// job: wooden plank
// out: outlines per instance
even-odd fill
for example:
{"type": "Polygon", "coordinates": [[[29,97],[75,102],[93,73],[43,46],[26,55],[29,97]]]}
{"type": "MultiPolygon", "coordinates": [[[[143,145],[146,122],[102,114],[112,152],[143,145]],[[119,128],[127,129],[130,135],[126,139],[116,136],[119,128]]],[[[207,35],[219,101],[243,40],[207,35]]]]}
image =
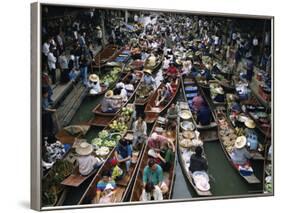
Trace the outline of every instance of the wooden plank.
{"type": "Polygon", "coordinates": [[[89,175],[85,176],[83,176],[80,174],[72,174],[62,181],[61,184],[67,186],[77,187],[79,186],[85,181],[92,175],[93,175],[94,171],[92,171],[89,175]]]}
{"type": "Polygon", "coordinates": [[[247,182],[251,184],[260,183],[260,181],[256,176],[252,174],[253,175],[247,176],[242,176],[247,182]]]}

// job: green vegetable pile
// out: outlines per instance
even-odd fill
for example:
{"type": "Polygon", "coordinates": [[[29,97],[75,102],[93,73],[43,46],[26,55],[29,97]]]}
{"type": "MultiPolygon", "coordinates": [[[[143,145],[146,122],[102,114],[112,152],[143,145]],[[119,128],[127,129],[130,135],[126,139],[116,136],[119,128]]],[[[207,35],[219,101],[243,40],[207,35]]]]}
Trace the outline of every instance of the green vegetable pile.
{"type": "Polygon", "coordinates": [[[148,86],[144,84],[141,84],[139,88],[136,92],[137,96],[140,98],[144,98],[148,96],[149,96],[150,93],[153,88],[148,86]]]}
{"type": "Polygon", "coordinates": [[[43,178],[42,183],[42,202],[43,206],[54,206],[57,201],[59,193],[61,192],[63,188],[62,187],[60,183],[68,176],[72,173],[74,166],[73,164],[68,161],[64,160],[58,160],[54,165],[49,172],[46,177],[43,178]]]}
{"type": "Polygon", "coordinates": [[[121,135],[119,134],[108,134],[110,133],[106,130],[102,130],[98,135],[100,136],[98,138],[94,138],[91,142],[93,144],[99,147],[103,147],[103,146],[111,148],[116,146],[117,142],[121,139],[121,135]]]}
{"type": "Polygon", "coordinates": [[[118,79],[120,71],[121,73],[121,68],[117,67],[115,67],[110,71],[111,72],[107,74],[101,79],[101,83],[103,83],[109,86],[110,88],[118,79]]]}
{"type": "Polygon", "coordinates": [[[125,121],[129,121],[130,118],[134,110],[132,108],[128,107],[123,107],[121,111],[121,118],[122,116],[125,121]]]}

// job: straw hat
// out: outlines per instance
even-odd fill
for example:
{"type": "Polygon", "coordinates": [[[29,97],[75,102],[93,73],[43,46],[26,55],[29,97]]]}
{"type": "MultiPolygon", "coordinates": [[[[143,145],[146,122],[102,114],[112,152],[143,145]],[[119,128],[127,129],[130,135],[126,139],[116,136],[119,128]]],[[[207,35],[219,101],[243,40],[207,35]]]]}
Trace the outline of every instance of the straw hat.
{"type": "Polygon", "coordinates": [[[93,151],[93,146],[90,144],[86,142],[82,142],[76,149],[76,153],[80,154],[78,155],[84,155],[82,156],[87,155],[88,155],[92,153],[93,151]]]}
{"type": "Polygon", "coordinates": [[[246,138],[245,136],[241,136],[237,138],[234,145],[235,147],[235,148],[239,149],[243,148],[246,144],[247,139],[246,138]]]}
{"type": "Polygon", "coordinates": [[[144,69],[144,71],[143,72],[151,75],[152,73],[150,69],[144,69]]]}
{"type": "Polygon", "coordinates": [[[256,126],[255,122],[251,119],[247,119],[245,122],[245,126],[252,129],[256,127],[256,126]]]}
{"type": "Polygon", "coordinates": [[[182,63],[180,59],[176,59],[176,63],[179,65],[183,64],[182,63]]]}
{"type": "Polygon", "coordinates": [[[96,29],[100,30],[101,29],[100,26],[97,26],[96,29]]]}
{"type": "Polygon", "coordinates": [[[113,91],[112,90],[108,90],[105,94],[105,97],[112,97],[113,95],[113,91]]]}
{"type": "Polygon", "coordinates": [[[93,82],[98,82],[99,81],[99,77],[95,74],[92,74],[89,76],[89,80],[93,82]]]}
{"type": "Polygon", "coordinates": [[[215,90],[216,93],[220,94],[224,94],[223,88],[221,87],[217,87],[215,90]]]}

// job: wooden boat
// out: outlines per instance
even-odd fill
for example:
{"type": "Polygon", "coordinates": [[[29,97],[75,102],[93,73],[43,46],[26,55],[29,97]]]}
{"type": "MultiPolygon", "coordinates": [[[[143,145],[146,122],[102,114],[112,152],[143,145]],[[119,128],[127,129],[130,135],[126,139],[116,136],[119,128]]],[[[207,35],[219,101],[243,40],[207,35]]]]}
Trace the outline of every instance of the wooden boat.
{"type": "Polygon", "coordinates": [[[134,104],[135,102],[135,105],[143,106],[146,105],[152,95],[153,95],[154,91],[152,88],[150,91],[149,91],[147,86],[141,83],[141,84],[136,92],[135,99],[134,104]],[[144,90],[142,89],[147,89],[148,91],[146,92],[142,92],[145,94],[140,94],[140,90],[144,90]]]}
{"type": "MultiPolygon", "coordinates": [[[[194,79],[194,78],[186,76],[181,78],[181,83],[185,101],[188,103],[189,108],[192,108],[192,101],[195,96],[199,93],[207,104],[208,104],[206,97],[203,91],[197,85],[194,79]]],[[[212,120],[210,124],[205,126],[201,125],[196,122],[193,122],[196,124],[196,128],[201,131],[201,139],[204,141],[215,141],[218,139],[217,136],[217,123],[216,125],[214,114],[212,114],[212,120]]],[[[191,110],[192,114],[193,114],[193,118],[197,118],[196,112],[191,110]]]]}
{"type": "MultiPolygon", "coordinates": [[[[200,196],[211,196],[212,194],[210,190],[204,191],[201,190],[197,188],[195,184],[193,179],[192,174],[189,170],[189,163],[187,163],[187,161],[186,154],[195,152],[193,150],[195,146],[183,143],[180,143],[185,139],[184,136],[184,132],[182,129],[178,128],[178,150],[177,148],[178,158],[179,162],[182,169],[182,171],[186,180],[188,180],[195,192],[200,196]]],[[[180,110],[189,111],[191,114],[191,111],[189,107],[187,102],[180,102],[179,105],[180,110]]],[[[193,116],[191,117],[192,118],[186,119],[191,122],[196,126],[196,122],[194,121],[193,116]]],[[[183,119],[178,119],[178,126],[180,126],[180,120],[182,120],[183,119]]],[[[195,130],[191,132],[195,135],[196,128],[195,130]]],[[[204,155],[204,151],[203,152],[203,155],[206,159],[205,153],[204,155]]],[[[200,146],[204,149],[203,144],[200,146]]]]}
{"type": "Polygon", "coordinates": [[[118,54],[123,51],[119,49],[117,45],[115,45],[109,44],[100,51],[94,58],[92,62],[92,68],[99,68],[104,67],[106,63],[110,60],[111,60],[114,55],[118,55],[118,54]]]}
{"type": "MultiPolygon", "coordinates": [[[[114,203],[124,202],[126,198],[128,198],[131,186],[132,186],[134,177],[135,177],[137,170],[142,158],[143,153],[145,146],[143,143],[138,151],[137,154],[133,154],[135,158],[135,163],[131,163],[131,165],[128,173],[126,173],[124,177],[116,182],[117,187],[115,190],[115,198],[114,203]]],[[[86,191],[79,202],[79,204],[86,204],[90,199],[94,204],[95,202],[96,190],[97,183],[101,180],[102,176],[101,176],[104,171],[109,171],[112,167],[109,160],[110,159],[114,158],[114,155],[115,149],[113,149],[105,162],[93,179],[86,191]]],[[[134,134],[130,131],[123,136],[126,137],[126,134],[134,134]]]]}
{"type": "Polygon", "coordinates": [[[151,72],[155,72],[160,69],[161,66],[164,59],[164,54],[163,54],[159,56],[157,56],[156,64],[154,66],[150,66],[148,65],[149,57],[145,60],[144,65],[144,69],[149,69],[153,71],[151,72]]]}
{"type": "MultiPolygon", "coordinates": [[[[130,102],[138,88],[143,77],[143,72],[138,71],[136,72],[137,80],[134,85],[135,90],[134,91],[128,98],[126,103],[125,103],[121,106],[119,110],[113,113],[106,113],[102,112],[101,108],[101,104],[98,104],[92,111],[94,114],[94,119],[93,119],[90,121],[91,125],[95,126],[99,126],[104,127],[112,120],[115,115],[119,113],[119,112],[122,108],[124,106],[128,103],[130,102]]],[[[123,78],[122,82],[123,82],[129,77],[129,73],[123,78]]]]}
{"type": "Polygon", "coordinates": [[[173,101],[176,96],[180,86],[180,81],[178,78],[177,82],[177,86],[176,90],[169,100],[164,104],[166,105],[160,104],[160,106],[156,106],[155,100],[156,101],[158,96],[158,92],[164,84],[162,82],[159,86],[155,91],[150,97],[144,111],[145,113],[145,121],[148,123],[152,123],[156,120],[160,113],[161,113],[167,109],[173,101]]]}
{"type": "MultiPolygon", "coordinates": [[[[94,177],[98,174],[99,170],[92,171],[89,175],[85,176],[81,176],[74,168],[74,172],[64,180],[61,184],[64,188],[64,189],[57,203],[57,205],[70,205],[77,204],[80,202],[81,198],[89,187],[94,177]],[[75,196],[73,199],[73,194],[75,194],[75,196]]],[[[119,119],[122,116],[119,112],[112,120],[103,130],[107,130],[110,132],[114,131],[112,130],[111,130],[110,126],[114,121],[119,119]]],[[[131,128],[133,114],[131,114],[129,118],[130,119],[127,119],[125,125],[126,123],[127,128],[131,128]]],[[[101,157],[99,155],[99,158],[101,158],[106,162],[109,158],[111,151],[109,154],[101,157]]],[[[71,155],[73,156],[68,156],[68,158],[71,158],[70,162],[74,163],[76,159],[76,155],[75,157],[72,152],[71,155]]],[[[129,104],[125,106],[133,109],[135,105],[129,104]]],[[[121,131],[120,135],[125,135],[121,131]]],[[[110,151],[114,150],[114,147],[112,150],[112,147],[110,151]]]]}
{"type": "MultiPolygon", "coordinates": [[[[149,148],[147,144],[146,143],[144,150],[144,151],[138,171],[134,182],[130,199],[130,201],[141,201],[141,198],[143,186],[143,173],[144,169],[147,165],[147,163],[149,159],[148,152],[149,148]]],[[[174,162],[169,171],[170,172],[164,172],[164,181],[168,187],[168,189],[169,189],[167,193],[163,194],[163,200],[167,200],[172,198],[172,193],[175,175],[175,171],[176,159],[174,159],[174,162]]],[[[163,123],[163,119],[165,118],[161,118],[155,122],[151,132],[151,134],[157,130],[158,128],[162,128],[163,130],[162,135],[166,136],[174,141],[175,149],[177,149],[177,130],[175,131],[167,131],[165,121],[163,123]]]]}
{"type": "Polygon", "coordinates": [[[229,129],[226,131],[232,132],[231,135],[234,135],[235,130],[233,128],[229,123],[224,113],[220,112],[218,112],[217,115],[217,117],[220,123],[218,130],[218,134],[220,143],[223,150],[228,160],[236,171],[240,174],[240,176],[250,184],[253,184],[260,183],[260,181],[253,173],[250,175],[243,175],[237,168],[234,164],[230,156],[233,145],[234,147],[235,139],[234,137],[233,140],[229,140],[225,135],[227,133],[223,133],[227,130],[224,129],[229,129]],[[225,126],[226,125],[227,126],[223,127],[223,122],[225,126]]]}
{"type": "MultiPolygon", "coordinates": [[[[233,146],[235,142],[234,140],[238,136],[236,136],[234,127],[230,124],[230,122],[227,118],[225,113],[221,107],[217,105],[213,105],[215,104],[208,98],[204,99],[207,101],[213,113],[215,119],[218,124],[218,138],[220,142],[222,148],[224,152],[226,157],[235,170],[240,174],[240,176],[244,178],[249,184],[259,183],[260,181],[254,174],[254,172],[252,175],[246,176],[239,172],[239,171],[235,166],[232,161],[230,156],[232,149],[233,146]],[[231,140],[229,142],[229,138],[225,137],[224,137],[227,131],[228,133],[227,137],[228,136],[230,135],[231,140]],[[221,124],[224,123],[224,125],[221,124]],[[223,126],[226,125],[228,126],[223,126]]],[[[255,159],[262,159],[258,154],[255,159]]]]}

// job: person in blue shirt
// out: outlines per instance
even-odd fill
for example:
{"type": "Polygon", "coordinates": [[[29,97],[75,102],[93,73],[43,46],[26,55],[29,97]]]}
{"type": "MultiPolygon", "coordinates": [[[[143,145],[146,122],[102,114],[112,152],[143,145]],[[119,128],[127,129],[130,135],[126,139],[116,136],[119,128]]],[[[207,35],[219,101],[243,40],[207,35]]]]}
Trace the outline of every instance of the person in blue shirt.
{"type": "Polygon", "coordinates": [[[206,103],[207,102],[204,102],[201,107],[197,113],[197,122],[201,124],[202,125],[209,125],[211,123],[212,115],[212,114],[209,108],[206,103]]]}
{"type": "Polygon", "coordinates": [[[157,164],[154,159],[150,159],[147,166],[144,168],[143,175],[143,182],[144,188],[148,182],[152,182],[154,186],[158,185],[161,189],[161,187],[163,180],[163,170],[160,165],[157,164]]]}
{"type": "Polygon", "coordinates": [[[131,164],[132,152],[132,148],[130,144],[129,144],[127,140],[123,139],[121,139],[118,144],[116,148],[115,155],[116,160],[117,158],[118,163],[125,163],[126,165],[126,171],[129,172],[129,169],[131,164]]]}

